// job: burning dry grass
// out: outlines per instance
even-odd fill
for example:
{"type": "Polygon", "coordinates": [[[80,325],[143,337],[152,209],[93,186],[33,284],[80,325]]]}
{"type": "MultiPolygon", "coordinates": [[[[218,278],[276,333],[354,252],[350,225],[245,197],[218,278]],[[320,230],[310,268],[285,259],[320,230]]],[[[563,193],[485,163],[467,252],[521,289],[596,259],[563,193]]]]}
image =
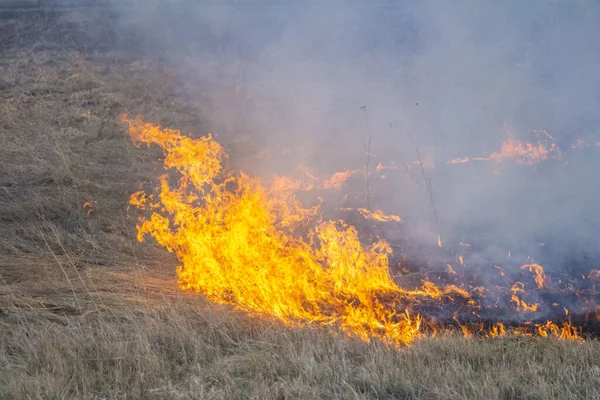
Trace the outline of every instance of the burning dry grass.
{"type": "Polygon", "coordinates": [[[593,341],[583,343],[514,336],[484,340],[452,335],[416,342],[414,348],[399,350],[374,341],[368,344],[331,329],[289,329],[273,321],[252,319],[223,306],[211,305],[196,294],[179,292],[175,282],[175,261],[148,245],[135,242],[135,221],[125,216],[129,194],[137,189],[136,185],[162,168],[154,153],[130,153],[129,137],[117,123],[121,112],[141,113],[158,122],[188,130],[203,131],[197,112],[186,104],[167,70],[126,57],[104,40],[102,52],[88,52],[99,48],[81,39],[78,22],[64,17],[55,21],[1,21],[8,43],[0,43],[0,322],[0,398],[30,399],[53,398],[224,398],[440,398],[518,398],[567,399],[600,397],[600,345],[593,341]]]}
{"type": "Polygon", "coordinates": [[[0,398],[182,398],[258,398],[357,398],[498,399],[513,398],[558,399],[597,398],[600,394],[600,346],[595,342],[580,343],[538,338],[510,337],[470,340],[457,335],[419,342],[413,348],[400,350],[377,342],[367,343],[349,338],[335,330],[311,329],[288,329],[276,323],[254,319],[174,290],[174,282],[152,272],[158,265],[144,270],[128,267],[124,271],[96,269],[85,275],[86,288],[71,275],[81,307],[75,306],[73,294],[58,273],[54,278],[47,276],[43,296],[40,287],[35,297],[25,297],[26,290],[35,292],[36,284],[13,286],[12,294],[3,286],[0,338],[0,398]]]}

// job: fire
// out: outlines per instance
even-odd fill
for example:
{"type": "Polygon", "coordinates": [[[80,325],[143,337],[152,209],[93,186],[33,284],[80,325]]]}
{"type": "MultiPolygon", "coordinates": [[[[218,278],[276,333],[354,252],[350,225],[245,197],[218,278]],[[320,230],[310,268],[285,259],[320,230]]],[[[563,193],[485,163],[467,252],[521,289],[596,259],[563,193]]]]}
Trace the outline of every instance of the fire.
{"type": "Polygon", "coordinates": [[[550,321],[548,321],[544,324],[537,324],[536,326],[539,336],[546,337],[550,335],[561,339],[572,340],[581,340],[576,328],[566,321],[563,325],[562,328],[550,321]]]}
{"type": "Polygon", "coordinates": [[[512,286],[511,290],[513,294],[522,293],[524,293],[525,292],[524,285],[522,282],[517,282],[512,286]]]}
{"type": "MultiPolygon", "coordinates": [[[[471,158],[467,157],[462,157],[464,158],[457,158],[450,161],[449,164],[454,164],[465,163],[471,161],[471,158]]],[[[485,160],[482,158],[476,158],[479,160],[485,160]]]]}
{"type": "Polygon", "coordinates": [[[399,169],[395,162],[390,163],[392,164],[386,165],[382,163],[380,161],[376,167],[376,172],[379,172],[385,170],[391,170],[391,171],[399,169]]]}
{"type": "MultiPolygon", "coordinates": [[[[308,324],[339,327],[347,334],[367,341],[376,338],[395,346],[407,346],[427,332],[439,333],[448,330],[446,325],[424,317],[412,309],[419,304],[458,304],[469,308],[475,316],[480,317],[475,311],[482,307],[465,288],[451,284],[439,287],[426,279],[415,289],[403,289],[393,279],[387,262],[393,248],[385,241],[377,238],[370,246],[360,242],[357,229],[341,221],[324,221],[320,212],[320,206],[304,207],[296,197],[296,193],[303,188],[301,182],[285,177],[274,177],[268,186],[258,178],[239,173],[233,174],[222,169],[222,161],[227,157],[222,147],[209,135],[196,139],[184,136],[179,131],[159,127],[143,121],[142,117],[128,118],[124,115],[121,120],[128,125],[133,144],[157,145],[163,149],[165,169],[177,171],[177,177],[172,174],[162,176],[155,194],[136,192],[130,198],[131,205],[149,211],[150,217],[141,217],[137,229],[140,242],[148,235],[169,251],[175,253],[181,265],[177,268],[178,284],[181,289],[199,292],[213,302],[232,305],[236,308],[257,316],[276,319],[288,326],[303,326],[308,324]]],[[[364,217],[383,222],[401,222],[400,217],[356,208],[364,217]]],[[[512,296],[519,310],[536,311],[538,304],[526,304],[517,295],[524,291],[524,284],[514,285],[512,296]]],[[[567,338],[578,337],[575,328],[563,327],[558,334],[567,338]]],[[[504,326],[499,324],[488,328],[489,336],[505,334],[504,326]]],[[[472,336],[473,332],[467,325],[458,323],[466,336],[472,336]]],[[[546,325],[540,332],[554,332],[546,325]]],[[[486,331],[482,325],[477,330],[478,335],[486,331]]],[[[477,296],[485,290],[473,290],[477,296]]],[[[347,179],[349,171],[339,177],[347,179]]]]}
{"type": "Polygon", "coordinates": [[[490,337],[504,336],[506,333],[506,331],[504,326],[505,325],[500,322],[499,322],[493,326],[492,327],[489,334],[490,337]]]}
{"type": "Polygon", "coordinates": [[[516,303],[516,307],[517,311],[529,311],[534,312],[538,310],[539,304],[537,303],[529,304],[524,301],[520,300],[518,296],[514,295],[512,295],[511,300],[512,302],[516,303]]]}
{"type": "Polygon", "coordinates": [[[538,264],[526,264],[522,266],[521,265],[521,270],[527,270],[533,273],[534,275],[534,279],[538,288],[541,289],[544,287],[544,282],[546,278],[545,275],[544,271],[542,266],[538,264]]]}
{"type": "MultiPolygon", "coordinates": [[[[533,312],[537,311],[538,307],[539,307],[539,303],[529,304],[519,298],[518,294],[522,293],[526,293],[525,289],[525,285],[521,282],[516,282],[511,288],[511,292],[513,293],[511,297],[511,302],[515,302],[517,311],[529,311],[533,312]]],[[[525,267],[529,267],[526,265],[521,268],[525,267]]],[[[531,265],[537,265],[536,263],[531,265]]]]}
{"type": "Polygon", "coordinates": [[[513,158],[517,164],[533,164],[549,158],[549,153],[552,151],[556,151],[556,147],[554,143],[550,147],[546,147],[540,140],[536,145],[531,143],[523,142],[513,139],[509,139],[503,143],[500,151],[490,155],[489,159],[497,163],[501,162],[505,158],[513,158]]]}
{"type": "Polygon", "coordinates": [[[87,214],[88,216],[97,211],[98,201],[94,200],[89,200],[84,203],[82,207],[83,208],[87,210],[87,214]]]}
{"type": "Polygon", "coordinates": [[[320,176],[303,163],[301,163],[296,169],[299,174],[306,179],[302,185],[301,190],[307,191],[315,189],[340,190],[347,182],[352,177],[362,172],[358,169],[339,171],[327,177],[320,176]]]}
{"type": "MultiPolygon", "coordinates": [[[[136,144],[158,145],[166,152],[165,167],[176,169],[181,175],[177,186],[171,186],[166,176],[161,177],[160,194],[161,212],[141,221],[138,227],[138,240],[149,234],[170,251],[175,252],[182,264],[178,269],[179,286],[183,289],[201,292],[212,301],[231,304],[250,313],[272,316],[291,326],[307,324],[338,325],[345,331],[367,340],[376,336],[387,342],[408,345],[418,336],[421,317],[387,308],[378,297],[386,294],[401,297],[439,297],[444,293],[433,285],[412,291],[403,290],[394,283],[388,269],[387,255],[391,252],[389,245],[381,239],[366,249],[360,244],[356,229],[339,221],[319,222],[316,208],[304,209],[293,195],[295,188],[286,178],[276,179],[274,184],[267,188],[257,179],[242,174],[238,176],[222,174],[220,161],[226,157],[221,146],[209,136],[193,139],[182,136],[179,131],[164,129],[145,122],[139,117],[131,120],[125,116],[121,120],[128,124],[130,134],[136,144]],[[293,235],[294,231],[305,227],[309,220],[315,225],[305,237],[293,235]]],[[[149,204],[147,195],[134,194],[132,204],[150,209],[157,205],[149,204]]]]}
{"type": "Polygon", "coordinates": [[[458,164],[473,161],[492,161],[496,163],[500,163],[506,159],[511,159],[520,165],[532,165],[538,163],[543,160],[548,160],[553,155],[560,156],[560,151],[554,142],[548,146],[541,140],[535,144],[518,140],[513,138],[510,138],[502,143],[500,150],[491,154],[487,157],[471,157],[457,158],[450,161],[449,164],[458,164]]]}
{"type": "Polygon", "coordinates": [[[541,324],[527,324],[519,327],[511,331],[505,329],[505,325],[499,322],[491,327],[487,336],[488,337],[499,337],[511,334],[519,336],[532,336],[535,334],[542,337],[552,337],[564,340],[572,340],[582,342],[583,340],[577,329],[568,322],[564,322],[561,327],[551,321],[547,321],[546,323],[541,324]]]}
{"type": "Polygon", "coordinates": [[[345,184],[348,179],[360,171],[354,170],[347,170],[345,171],[338,172],[334,174],[328,179],[323,182],[323,188],[328,189],[339,189],[345,184]]]}
{"type": "Polygon", "coordinates": [[[385,214],[382,210],[377,210],[373,212],[363,208],[351,209],[353,208],[342,208],[341,211],[352,211],[354,210],[358,212],[366,219],[382,222],[403,222],[402,218],[396,215],[389,214],[385,214]]]}

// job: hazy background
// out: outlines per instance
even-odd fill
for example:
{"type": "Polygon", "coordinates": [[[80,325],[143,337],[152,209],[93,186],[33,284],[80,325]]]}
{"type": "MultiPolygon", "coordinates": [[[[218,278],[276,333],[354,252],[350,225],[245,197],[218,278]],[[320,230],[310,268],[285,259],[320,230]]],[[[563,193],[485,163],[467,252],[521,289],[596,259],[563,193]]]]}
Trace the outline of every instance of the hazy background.
{"type": "MultiPolygon", "coordinates": [[[[191,2],[187,1],[125,2],[114,8],[121,42],[136,41],[136,52],[174,68],[188,89],[187,95],[207,122],[201,129],[212,131],[230,149],[234,166],[256,174],[288,173],[302,161],[325,175],[346,168],[364,168],[367,133],[372,134],[371,164],[396,162],[398,170],[373,175],[373,206],[407,218],[406,228],[421,242],[435,244],[437,229],[423,174],[415,164],[418,151],[431,182],[442,238],[447,246],[467,241],[482,258],[494,261],[511,253],[524,262],[529,255],[549,268],[562,268],[574,262],[587,269],[594,264],[600,220],[598,208],[600,149],[592,144],[600,139],[598,107],[600,102],[600,5],[594,1],[409,1],[387,2],[330,1],[273,1],[191,2]],[[564,154],[561,159],[521,166],[508,159],[499,164],[480,162],[452,165],[446,163],[457,157],[489,156],[510,136],[536,144],[539,137],[533,130],[545,130],[564,154]],[[579,138],[593,145],[577,151],[570,147],[579,138]]],[[[364,196],[362,183],[356,183],[356,197],[364,196]]]]}

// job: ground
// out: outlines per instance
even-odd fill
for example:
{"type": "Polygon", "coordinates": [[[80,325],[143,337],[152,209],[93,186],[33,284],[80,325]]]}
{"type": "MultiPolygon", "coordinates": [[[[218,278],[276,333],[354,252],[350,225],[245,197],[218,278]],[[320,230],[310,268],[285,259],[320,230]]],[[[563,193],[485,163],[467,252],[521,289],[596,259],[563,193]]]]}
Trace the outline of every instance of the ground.
{"type": "Polygon", "coordinates": [[[600,345],[596,340],[583,343],[524,337],[467,340],[458,334],[420,341],[411,349],[391,348],[380,342],[367,343],[345,336],[335,329],[287,328],[274,321],[261,320],[204,300],[200,295],[177,290],[174,257],[152,243],[136,242],[136,219],[128,209],[128,196],[161,171],[160,153],[135,148],[118,120],[121,113],[143,114],[148,120],[199,134],[206,132],[201,105],[187,98],[174,69],[124,50],[109,32],[95,32],[94,40],[86,35],[81,15],[6,18],[0,21],[0,338],[0,398],[29,399],[71,398],[76,399],[124,398],[224,398],[290,399],[294,398],[557,399],[600,398],[600,345]]]}

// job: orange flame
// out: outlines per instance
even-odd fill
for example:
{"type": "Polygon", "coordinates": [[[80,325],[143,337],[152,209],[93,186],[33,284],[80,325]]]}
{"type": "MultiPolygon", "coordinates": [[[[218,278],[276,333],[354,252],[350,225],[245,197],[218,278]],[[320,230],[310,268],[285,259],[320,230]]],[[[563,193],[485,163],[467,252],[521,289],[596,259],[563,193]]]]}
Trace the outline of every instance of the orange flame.
{"type": "Polygon", "coordinates": [[[543,288],[545,279],[546,279],[544,271],[542,266],[534,263],[535,264],[526,264],[522,266],[521,265],[521,270],[528,270],[534,274],[534,279],[538,288],[541,289],[543,288]]]}
{"type": "MultiPolygon", "coordinates": [[[[149,234],[170,251],[175,252],[183,266],[178,267],[179,286],[183,289],[201,292],[212,301],[231,304],[247,312],[272,316],[291,326],[312,323],[322,325],[340,325],[344,331],[366,340],[376,336],[389,343],[409,345],[418,335],[421,318],[387,308],[376,295],[420,296],[439,298],[444,292],[431,284],[419,290],[407,291],[396,286],[389,274],[387,256],[392,249],[381,239],[366,249],[360,244],[356,229],[339,221],[316,222],[307,241],[292,235],[292,231],[315,215],[316,209],[305,209],[295,198],[288,182],[280,181],[266,189],[258,179],[243,175],[222,177],[220,160],[225,157],[222,147],[209,136],[195,140],[182,136],[179,131],[163,129],[143,121],[141,117],[130,119],[123,115],[122,121],[128,124],[130,133],[135,143],[158,144],[166,153],[165,166],[177,169],[181,175],[177,187],[173,187],[162,176],[159,196],[163,212],[156,212],[148,219],[143,219],[138,227],[138,240],[149,234]]],[[[142,196],[136,195],[133,204],[139,206],[142,196]]]]}
{"type": "Polygon", "coordinates": [[[357,211],[366,219],[373,220],[381,222],[403,222],[402,218],[396,215],[390,214],[386,214],[381,210],[377,210],[373,212],[363,208],[351,209],[353,208],[342,208],[341,211],[353,211],[353,210],[357,211]]]}
{"type": "Polygon", "coordinates": [[[88,216],[90,215],[97,210],[98,202],[97,200],[89,200],[84,203],[82,207],[83,208],[87,210],[87,214],[88,216]]]}
{"type": "MultiPolygon", "coordinates": [[[[421,315],[410,313],[406,305],[419,303],[424,300],[441,301],[458,299],[471,306],[476,306],[474,298],[463,288],[453,285],[441,288],[428,281],[423,282],[421,287],[411,290],[401,288],[393,281],[387,262],[392,247],[382,239],[367,246],[360,243],[356,228],[341,221],[323,221],[318,206],[306,209],[294,195],[303,186],[292,178],[276,177],[268,187],[257,178],[240,173],[236,175],[223,172],[221,162],[226,156],[222,148],[210,135],[197,139],[182,136],[179,131],[163,128],[144,122],[141,116],[131,119],[123,115],[121,121],[129,126],[129,132],[135,144],[158,145],[165,151],[164,164],[167,169],[173,168],[180,174],[177,182],[162,175],[156,196],[142,192],[133,193],[130,200],[131,205],[151,212],[149,217],[141,218],[137,228],[140,242],[148,234],[168,250],[176,254],[181,265],[177,269],[179,288],[201,292],[211,301],[230,305],[251,314],[278,319],[288,326],[316,325],[321,326],[339,326],[346,334],[356,336],[366,341],[376,338],[393,345],[410,345],[415,339],[423,336],[421,315]]],[[[525,285],[513,286],[513,298],[519,310],[536,311],[538,304],[526,304],[517,297],[525,285]]],[[[381,221],[400,221],[399,217],[358,208],[363,216],[381,221]]],[[[569,326],[563,326],[559,333],[561,338],[577,337],[577,331],[569,326]]],[[[504,327],[499,324],[489,335],[504,333],[504,327]]],[[[462,324],[466,336],[473,335],[473,331],[462,324]]]]}
{"type": "Polygon", "coordinates": [[[511,290],[514,294],[521,293],[525,293],[524,284],[520,282],[517,282],[512,286],[511,290]]]}
{"type": "Polygon", "coordinates": [[[471,158],[467,157],[453,159],[447,164],[456,164],[465,163],[471,161],[492,161],[496,163],[500,163],[505,159],[513,159],[517,164],[524,165],[532,165],[540,162],[540,161],[549,159],[552,153],[558,156],[561,152],[554,142],[548,146],[539,140],[536,145],[531,143],[510,138],[503,142],[499,151],[493,153],[487,157],[475,157],[471,158]]]}
{"type": "Polygon", "coordinates": [[[533,164],[539,162],[539,161],[548,159],[550,151],[556,151],[556,145],[552,144],[548,149],[540,140],[536,145],[529,143],[519,141],[515,139],[509,139],[503,143],[500,151],[490,155],[489,159],[497,163],[501,162],[505,158],[513,158],[517,164],[533,164]]]}
{"type": "Polygon", "coordinates": [[[398,166],[393,161],[390,165],[386,165],[380,162],[376,167],[376,172],[379,172],[383,170],[397,170],[398,168],[398,166]]]}
{"type": "Polygon", "coordinates": [[[465,163],[471,161],[471,158],[467,157],[463,157],[465,158],[457,158],[450,161],[449,164],[454,164],[465,163]]]}
{"type": "Polygon", "coordinates": [[[503,323],[499,322],[498,322],[490,329],[489,336],[491,337],[504,336],[506,333],[506,331],[503,323]]]}
{"type": "Polygon", "coordinates": [[[345,184],[348,179],[360,171],[354,170],[348,170],[335,173],[328,179],[323,182],[323,188],[328,189],[334,189],[339,190],[345,184]]]}
{"type": "Polygon", "coordinates": [[[516,307],[517,311],[529,311],[533,312],[537,311],[538,307],[539,307],[539,303],[535,303],[529,304],[524,301],[520,300],[518,296],[512,294],[511,301],[512,302],[516,303],[516,307]]]}

